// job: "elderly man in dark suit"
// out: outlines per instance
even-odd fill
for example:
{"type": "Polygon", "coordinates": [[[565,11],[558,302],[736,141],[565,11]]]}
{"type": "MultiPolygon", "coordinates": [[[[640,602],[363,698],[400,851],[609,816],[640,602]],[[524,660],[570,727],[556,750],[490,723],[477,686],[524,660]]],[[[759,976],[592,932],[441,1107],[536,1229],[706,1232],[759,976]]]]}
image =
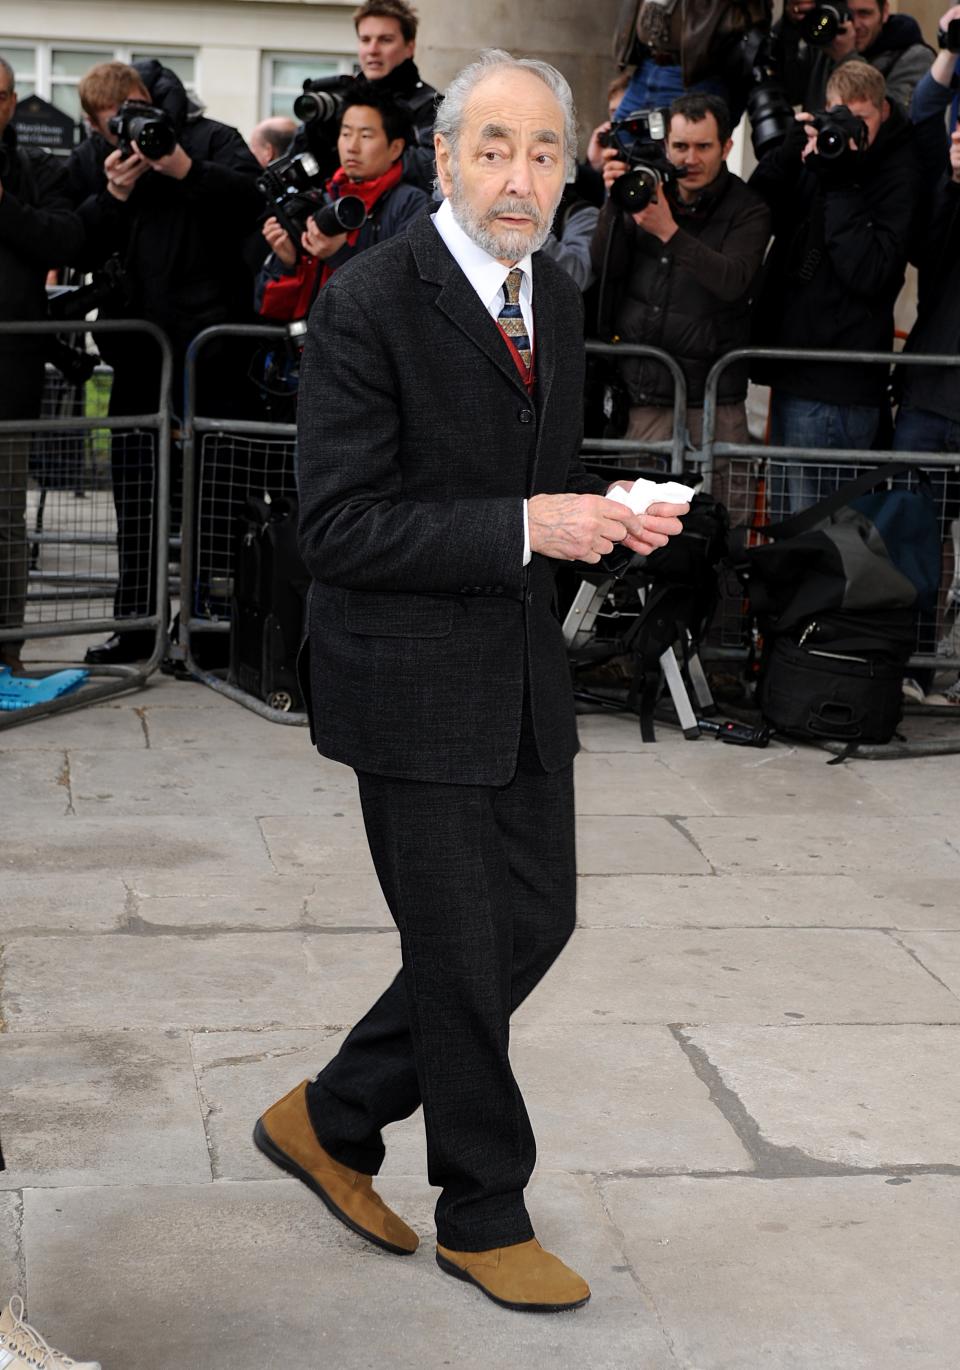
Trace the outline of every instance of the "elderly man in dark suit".
{"type": "Polygon", "coordinates": [[[534,1312],[578,1307],[590,1297],[586,1281],[537,1243],[523,1197],[536,1158],[533,1132],[508,1059],[509,1017],[542,977],[575,928],[575,871],[572,761],[578,745],[568,670],[553,598],[557,560],[597,560],[618,542],[642,553],[664,544],[687,507],[659,505],[637,518],[579,465],[584,362],[579,291],[562,270],[536,252],[546,238],[576,147],[570,87],[553,67],[489,51],[452,81],[434,125],[442,207],[336,274],[312,310],[300,390],[301,547],[314,580],[309,615],[314,739],[321,753],[355,767],[371,855],[401,937],[403,968],[316,1080],[299,1085],[262,1115],[254,1139],[272,1160],[301,1179],[353,1230],[391,1253],[412,1254],[419,1238],[371,1188],[385,1153],[380,1130],[423,1106],[430,1182],[442,1190],[436,1208],[438,1265],[507,1307],[534,1312]]]}

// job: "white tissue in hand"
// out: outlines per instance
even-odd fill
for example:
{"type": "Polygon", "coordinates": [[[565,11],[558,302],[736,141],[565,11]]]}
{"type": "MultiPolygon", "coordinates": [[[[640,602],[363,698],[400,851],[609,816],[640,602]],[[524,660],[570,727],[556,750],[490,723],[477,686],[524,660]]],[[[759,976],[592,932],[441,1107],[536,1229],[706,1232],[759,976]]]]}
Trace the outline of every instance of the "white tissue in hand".
{"type": "Polygon", "coordinates": [[[639,477],[628,492],[623,486],[617,485],[607,491],[607,497],[625,505],[637,514],[644,514],[651,504],[662,502],[673,504],[689,503],[695,492],[694,488],[674,481],[658,482],[639,477]]]}

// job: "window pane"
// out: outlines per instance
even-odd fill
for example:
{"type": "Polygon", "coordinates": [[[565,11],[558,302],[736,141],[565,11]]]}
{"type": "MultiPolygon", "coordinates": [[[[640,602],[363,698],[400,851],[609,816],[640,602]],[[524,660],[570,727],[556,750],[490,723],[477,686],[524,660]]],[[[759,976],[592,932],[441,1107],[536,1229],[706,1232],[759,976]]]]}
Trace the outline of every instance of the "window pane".
{"type": "Polygon", "coordinates": [[[304,80],[336,74],[338,65],[335,60],[320,57],[313,59],[307,58],[293,59],[273,59],[271,87],[300,92],[304,80]]]}
{"type": "Polygon", "coordinates": [[[30,95],[34,94],[36,90],[35,81],[31,78],[18,79],[17,82],[17,92],[19,97],[23,99],[30,95]]]}
{"type": "Polygon", "coordinates": [[[193,87],[195,79],[195,59],[193,55],[177,54],[169,54],[158,51],[149,52],[137,51],[132,54],[132,61],[148,60],[152,59],[157,60],[164,66],[174,72],[187,87],[193,87]]]}
{"type": "Polygon", "coordinates": [[[81,77],[95,65],[115,60],[115,54],[111,51],[72,51],[65,49],[55,49],[52,53],[52,77],[81,77]]]}
{"type": "Polygon", "coordinates": [[[53,83],[51,89],[51,103],[60,111],[78,121],[83,117],[76,84],[53,83]]]}
{"type": "Polygon", "coordinates": [[[36,49],[32,47],[28,48],[19,48],[2,46],[0,50],[0,54],[13,68],[18,80],[18,90],[24,94],[24,84],[20,77],[34,79],[36,68],[36,49]]]}

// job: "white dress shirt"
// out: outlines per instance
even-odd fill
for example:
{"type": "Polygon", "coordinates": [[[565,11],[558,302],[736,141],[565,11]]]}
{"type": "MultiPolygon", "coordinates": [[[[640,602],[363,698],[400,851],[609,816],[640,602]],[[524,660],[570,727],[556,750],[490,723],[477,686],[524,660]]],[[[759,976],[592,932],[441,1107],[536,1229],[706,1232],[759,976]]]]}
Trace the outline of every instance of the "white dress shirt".
{"type": "MultiPolygon", "coordinates": [[[[445,199],[432,219],[437,230],[451,254],[482,302],[492,319],[497,320],[505,302],[503,287],[512,268],[503,264],[474,242],[456,221],[449,200],[445,199]]],[[[522,315],[533,354],[534,338],[532,257],[528,254],[515,264],[522,272],[519,300],[522,315]]],[[[527,506],[527,500],[523,500],[524,540],[523,566],[531,560],[527,506]]]]}

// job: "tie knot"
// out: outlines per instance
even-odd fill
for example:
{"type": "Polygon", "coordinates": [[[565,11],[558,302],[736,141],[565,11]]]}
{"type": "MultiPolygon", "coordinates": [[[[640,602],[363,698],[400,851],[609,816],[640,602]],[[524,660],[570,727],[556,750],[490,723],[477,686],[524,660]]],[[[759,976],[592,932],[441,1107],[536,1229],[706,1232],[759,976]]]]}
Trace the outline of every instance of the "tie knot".
{"type": "Polygon", "coordinates": [[[516,305],[519,301],[520,290],[522,279],[522,272],[520,268],[515,267],[510,270],[504,284],[504,289],[505,299],[507,304],[516,305]]]}

